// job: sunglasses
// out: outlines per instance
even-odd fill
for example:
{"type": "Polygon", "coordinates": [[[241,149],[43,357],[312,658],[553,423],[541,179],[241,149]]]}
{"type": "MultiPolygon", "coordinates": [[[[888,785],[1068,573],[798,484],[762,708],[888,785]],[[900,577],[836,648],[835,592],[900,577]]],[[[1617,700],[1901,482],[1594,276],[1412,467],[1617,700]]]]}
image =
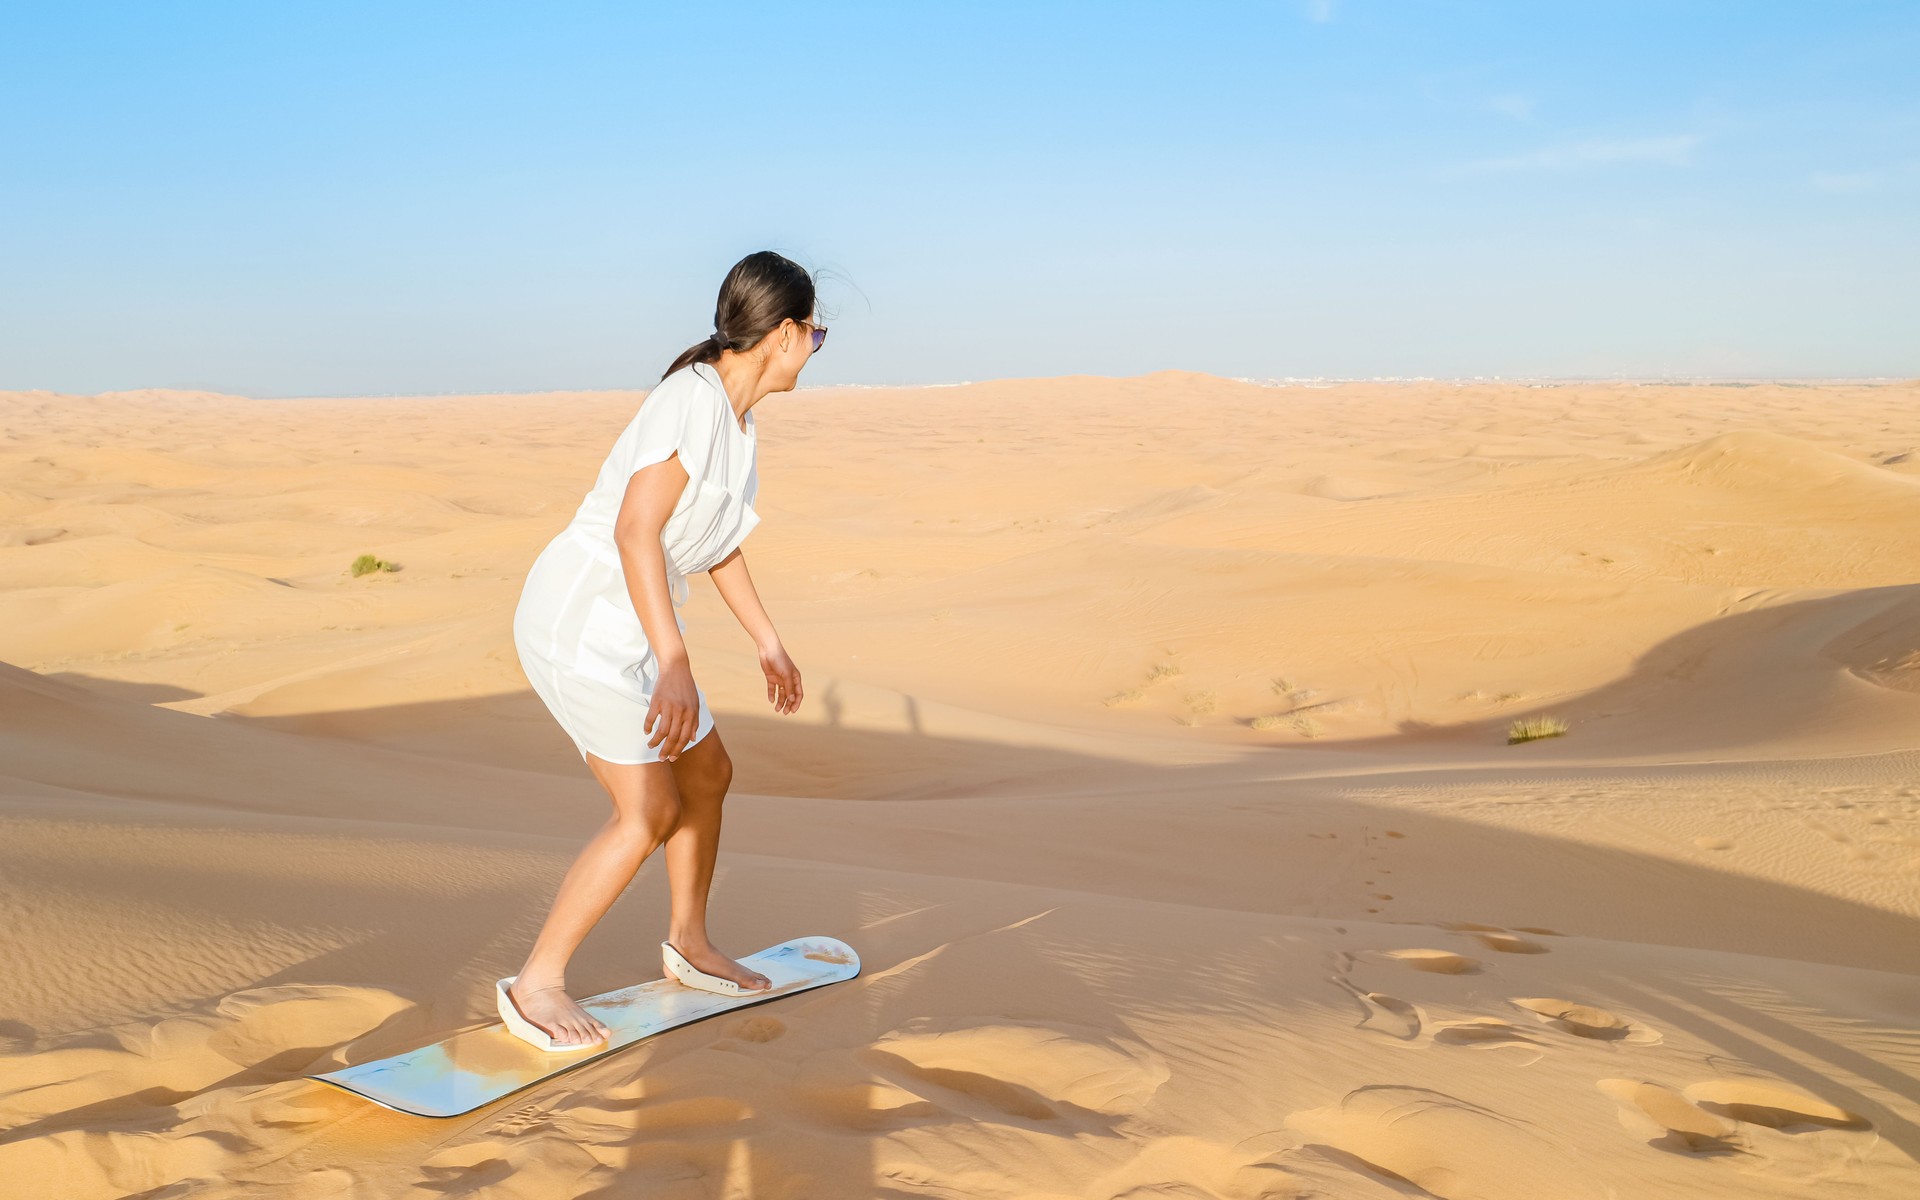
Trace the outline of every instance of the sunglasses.
{"type": "Polygon", "coordinates": [[[828,327],[812,325],[808,322],[798,322],[807,326],[811,333],[811,352],[818,352],[824,344],[828,331],[828,327]]]}

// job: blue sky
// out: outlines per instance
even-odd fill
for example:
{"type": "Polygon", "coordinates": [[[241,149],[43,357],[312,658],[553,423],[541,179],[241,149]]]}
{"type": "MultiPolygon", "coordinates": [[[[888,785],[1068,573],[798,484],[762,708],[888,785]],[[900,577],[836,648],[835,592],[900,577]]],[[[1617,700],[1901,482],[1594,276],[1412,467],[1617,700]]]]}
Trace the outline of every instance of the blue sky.
{"type": "Polygon", "coordinates": [[[0,388],[202,387],[265,396],[649,386],[679,350],[708,333],[719,279],[742,254],[772,247],[819,271],[832,338],[802,383],[908,383],[1179,368],[1252,378],[1418,376],[1920,376],[1920,3],[1325,0],[1240,4],[32,4],[0,0],[0,388]]]}

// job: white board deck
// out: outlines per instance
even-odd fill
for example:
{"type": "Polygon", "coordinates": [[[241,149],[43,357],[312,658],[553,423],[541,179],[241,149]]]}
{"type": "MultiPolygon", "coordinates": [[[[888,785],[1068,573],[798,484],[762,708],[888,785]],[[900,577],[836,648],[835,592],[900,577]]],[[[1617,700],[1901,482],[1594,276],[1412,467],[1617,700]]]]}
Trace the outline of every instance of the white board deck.
{"type": "Polygon", "coordinates": [[[580,1004],[613,1031],[606,1041],[571,1051],[543,1051],[512,1035],[499,1020],[417,1049],[333,1071],[309,1076],[400,1112],[426,1117],[456,1117],[530,1086],[596,1060],[656,1034],[709,1017],[855,977],[861,971],[858,955],[847,943],[831,937],[817,936],[790,940],[739,960],[773,981],[769,990],[733,997],[691,988],[666,977],[581,1000],[580,1004]]]}

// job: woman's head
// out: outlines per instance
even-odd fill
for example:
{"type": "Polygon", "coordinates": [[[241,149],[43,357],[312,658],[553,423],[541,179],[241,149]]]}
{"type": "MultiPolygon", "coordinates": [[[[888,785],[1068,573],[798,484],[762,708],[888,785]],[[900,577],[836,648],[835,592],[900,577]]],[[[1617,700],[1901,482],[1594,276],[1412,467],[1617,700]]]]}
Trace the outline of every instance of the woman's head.
{"type": "Polygon", "coordinates": [[[680,354],[662,378],[694,362],[719,362],[723,350],[754,357],[761,365],[761,381],[767,392],[791,390],[815,347],[815,282],[801,266],[771,250],[749,254],[731,268],[721,285],[714,315],[715,334],[680,354]]]}

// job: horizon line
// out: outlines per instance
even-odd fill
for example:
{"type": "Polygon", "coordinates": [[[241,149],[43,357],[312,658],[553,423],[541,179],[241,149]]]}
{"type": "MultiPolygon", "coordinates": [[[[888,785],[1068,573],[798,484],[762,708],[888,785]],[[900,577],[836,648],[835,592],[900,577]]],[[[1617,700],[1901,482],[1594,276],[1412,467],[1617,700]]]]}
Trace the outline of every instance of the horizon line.
{"type": "MultiPolygon", "coordinates": [[[[920,383],[844,383],[799,385],[792,392],[838,390],[900,390],[961,387],[992,383],[1098,378],[1124,382],[1159,375],[1200,375],[1222,380],[1278,389],[1293,387],[1323,388],[1351,384],[1435,384],[1455,386],[1494,383],[1559,386],[1573,384],[1629,384],[1639,386],[1735,386],[1784,385],[1812,386],[1920,384],[1920,372],[1912,375],[1631,375],[1484,374],[1449,376],[1407,375],[1359,376],[1232,376],[1178,368],[1166,368],[1129,375],[1100,375],[1081,371],[1047,376],[1013,376],[920,383]]],[[[213,387],[182,385],[150,385],[85,392],[67,392],[50,388],[0,389],[0,395],[42,395],[94,399],[152,393],[194,393],[264,401],[486,397],[613,394],[650,391],[659,381],[643,387],[551,387],[499,390],[392,391],[253,395],[213,387]]]]}

